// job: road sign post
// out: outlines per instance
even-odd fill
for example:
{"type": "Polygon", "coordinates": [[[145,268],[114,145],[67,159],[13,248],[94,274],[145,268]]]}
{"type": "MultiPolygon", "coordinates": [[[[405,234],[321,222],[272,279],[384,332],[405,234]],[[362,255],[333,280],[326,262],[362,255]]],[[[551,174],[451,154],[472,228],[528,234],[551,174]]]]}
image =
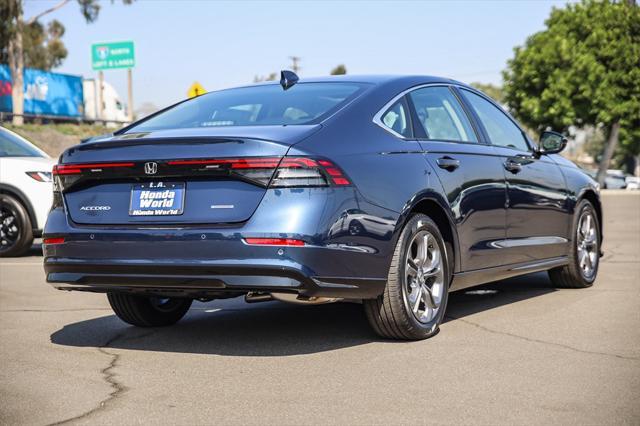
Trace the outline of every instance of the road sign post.
{"type": "Polygon", "coordinates": [[[95,43],[92,46],[92,68],[99,72],[99,95],[98,93],[99,104],[98,111],[99,115],[98,119],[103,119],[103,104],[104,100],[103,93],[103,70],[118,69],[127,69],[128,91],[128,119],[133,122],[133,100],[132,77],[132,69],[135,65],[135,54],[133,41],[123,41],[119,42],[95,43]]]}
{"type": "Polygon", "coordinates": [[[96,116],[98,119],[102,119],[103,117],[104,104],[103,93],[104,78],[104,74],[102,70],[101,69],[98,73],[98,92],[97,111],[96,116]]]}

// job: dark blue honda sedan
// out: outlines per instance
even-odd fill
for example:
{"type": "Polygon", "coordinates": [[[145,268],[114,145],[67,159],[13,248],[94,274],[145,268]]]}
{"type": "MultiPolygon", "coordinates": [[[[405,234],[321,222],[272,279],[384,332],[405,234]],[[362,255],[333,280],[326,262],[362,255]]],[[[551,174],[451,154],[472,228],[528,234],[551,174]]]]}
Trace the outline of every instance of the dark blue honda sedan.
{"type": "Polygon", "coordinates": [[[282,81],[213,92],[173,106],[107,136],[96,138],[64,151],[55,170],[54,203],[44,231],[44,265],[48,282],[58,289],[107,293],[112,308],[121,319],[139,327],[172,325],[184,316],[193,301],[243,296],[248,303],[275,299],[308,305],[351,299],[362,300],[366,315],[378,335],[398,339],[423,339],[435,334],[445,314],[449,292],[508,277],[547,270],[555,286],[578,288],[591,286],[597,275],[602,237],[602,211],[597,183],[559,153],[567,142],[560,133],[544,132],[538,144],[531,141],[516,121],[489,97],[457,81],[433,77],[343,76],[299,81],[295,74],[283,70],[282,81]]]}

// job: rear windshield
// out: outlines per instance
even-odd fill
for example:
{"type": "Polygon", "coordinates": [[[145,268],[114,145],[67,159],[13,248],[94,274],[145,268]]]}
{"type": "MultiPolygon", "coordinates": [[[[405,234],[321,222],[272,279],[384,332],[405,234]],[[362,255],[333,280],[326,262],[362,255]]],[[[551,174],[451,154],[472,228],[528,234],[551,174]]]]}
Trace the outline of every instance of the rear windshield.
{"type": "Polygon", "coordinates": [[[44,157],[44,155],[37,149],[21,138],[7,131],[0,129],[0,157],[44,157]]]}
{"type": "Polygon", "coordinates": [[[135,132],[165,129],[209,127],[310,124],[320,121],[356,96],[363,88],[363,84],[349,83],[299,83],[285,91],[280,85],[264,85],[224,90],[210,93],[179,104],[129,129],[128,132],[135,132]]]}

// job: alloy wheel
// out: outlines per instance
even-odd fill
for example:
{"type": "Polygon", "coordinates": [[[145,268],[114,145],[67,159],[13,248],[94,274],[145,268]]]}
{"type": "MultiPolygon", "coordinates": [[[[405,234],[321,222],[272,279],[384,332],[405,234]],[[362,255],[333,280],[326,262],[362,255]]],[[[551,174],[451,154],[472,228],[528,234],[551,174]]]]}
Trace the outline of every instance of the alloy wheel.
{"type": "Polygon", "coordinates": [[[578,223],[576,240],[578,257],[577,258],[580,271],[585,279],[591,279],[596,272],[599,259],[598,254],[598,236],[596,226],[596,222],[591,211],[587,210],[582,213],[578,223]]]}
{"type": "Polygon", "coordinates": [[[405,293],[408,306],[417,320],[422,323],[428,323],[435,318],[440,308],[444,291],[444,273],[442,265],[443,258],[440,248],[434,236],[429,231],[419,231],[413,238],[407,249],[405,271],[405,293]]]}

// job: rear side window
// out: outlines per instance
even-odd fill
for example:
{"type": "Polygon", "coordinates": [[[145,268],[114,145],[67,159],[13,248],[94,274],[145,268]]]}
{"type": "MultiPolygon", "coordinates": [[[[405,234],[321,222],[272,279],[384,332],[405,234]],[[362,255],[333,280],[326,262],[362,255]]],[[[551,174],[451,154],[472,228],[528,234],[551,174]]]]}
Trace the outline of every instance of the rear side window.
{"type": "Polygon", "coordinates": [[[409,116],[409,111],[405,99],[402,98],[391,106],[381,117],[381,121],[383,125],[400,135],[404,137],[412,137],[411,124],[409,116]]]}
{"type": "Polygon", "coordinates": [[[467,116],[459,102],[448,87],[437,86],[418,89],[411,92],[410,96],[414,106],[419,124],[424,132],[427,139],[468,142],[478,142],[477,137],[467,116]]]}
{"type": "Polygon", "coordinates": [[[463,94],[470,104],[478,116],[488,134],[491,144],[501,146],[508,147],[524,151],[528,151],[529,147],[524,135],[521,131],[506,114],[490,102],[476,94],[467,90],[462,90],[463,94]]]}
{"type": "Polygon", "coordinates": [[[364,89],[365,85],[357,83],[299,83],[285,91],[280,85],[265,85],[231,89],[208,93],[177,105],[131,128],[127,133],[165,129],[234,126],[289,125],[316,123],[338,109],[356,96],[364,89]]]}

